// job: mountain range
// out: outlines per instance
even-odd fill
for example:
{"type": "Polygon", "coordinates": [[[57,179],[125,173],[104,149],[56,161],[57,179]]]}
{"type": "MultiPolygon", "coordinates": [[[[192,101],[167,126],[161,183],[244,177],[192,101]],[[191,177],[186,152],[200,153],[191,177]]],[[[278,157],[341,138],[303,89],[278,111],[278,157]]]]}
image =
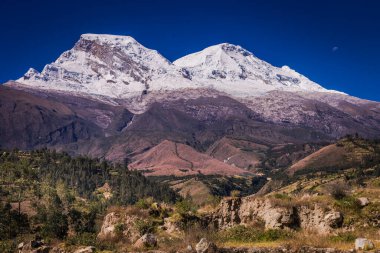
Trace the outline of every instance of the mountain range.
{"type": "Polygon", "coordinates": [[[217,174],[225,175],[252,174],[280,168],[287,168],[324,146],[348,134],[356,134],[368,138],[380,138],[380,103],[357,98],[338,91],[326,89],[286,66],[276,67],[260,59],[242,47],[226,43],[216,45],[171,62],[154,50],[148,49],[129,36],[83,34],[73,48],[65,52],[54,62],[46,65],[41,72],[31,68],[20,79],[0,85],[0,148],[32,149],[45,147],[63,150],[75,155],[81,154],[117,162],[129,162],[131,168],[138,169],[149,175],[174,175],[217,174]]]}

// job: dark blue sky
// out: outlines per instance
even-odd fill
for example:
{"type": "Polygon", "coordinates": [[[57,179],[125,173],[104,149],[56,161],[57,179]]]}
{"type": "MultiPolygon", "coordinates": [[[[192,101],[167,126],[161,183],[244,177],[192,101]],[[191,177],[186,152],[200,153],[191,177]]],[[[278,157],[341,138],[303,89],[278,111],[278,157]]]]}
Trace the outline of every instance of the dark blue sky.
{"type": "Polygon", "coordinates": [[[96,0],[34,1],[0,0],[0,33],[0,82],[18,78],[31,67],[41,70],[45,64],[53,61],[64,51],[72,47],[82,33],[101,33],[130,35],[147,47],[155,49],[170,60],[174,60],[180,57],[218,43],[227,42],[240,45],[252,52],[260,58],[278,66],[287,65],[327,88],[340,90],[355,96],[380,101],[380,1],[374,0],[319,0],[278,0],[224,1],[191,0],[187,1],[143,0],[134,1],[96,0]]]}

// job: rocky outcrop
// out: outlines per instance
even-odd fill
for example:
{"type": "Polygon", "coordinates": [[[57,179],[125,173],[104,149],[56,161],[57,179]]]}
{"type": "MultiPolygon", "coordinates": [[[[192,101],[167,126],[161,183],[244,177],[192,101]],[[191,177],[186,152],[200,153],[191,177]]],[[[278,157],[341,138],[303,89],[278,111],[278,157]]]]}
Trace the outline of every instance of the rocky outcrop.
{"type": "Polygon", "coordinates": [[[195,249],[197,253],[217,253],[218,251],[217,247],[214,243],[209,241],[205,238],[202,238],[196,246],[195,249]]]}
{"type": "Polygon", "coordinates": [[[365,197],[360,197],[362,198],[358,198],[357,200],[361,207],[364,207],[368,205],[369,203],[370,205],[370,203],[369,199],[365,197]]]}
{"type": "Polygon", "coordinates": [[[245,225],[257,221],[263,221],[266,229],[300,228],[310,230],[314,230],[321,233],[328,233],[333,229],[341,226],[343,221],[343,217],[341,213],[333,210],[328,210],[323,208],[317,204],[309,205],[296,205],[276,203],[277,202],[270,198],[262,198],[251,196],[247,197],[241,198],[229,198],[222,200],[218,210],[213,215],[212,220],[215,227],[222,229],[241,224],[245,225]]]}
{"type": "Polygon", "coordinates": [[[85,247],[77,249],[74,253],[94,253],[96,250],[96,248],[92,246],[87,246],[89,247],[85,247]]]}
{"type": "Polygon", "coordinates": [[[374,243],[372,241],[365,238],[357,238],[355,241],[355,249],[358,250],[371,250],[375,248],[374,243]]]}
{"type": "Polygon", "coordinates": [[[148,234],[144,234],[141,238],[138,239],[134,245],[135,248],[140,248],[138,249],[145,248],[152,248],[157,246],[157,239],[155,235],[150,233],[146,233],[148,234]]]}
{"type": "Polygon", "coordinates": [[[49,253],[51,249],[51,247],[45,244],[43,240],[40,240],[42,239],[38,237],[34,240],[32,240],[27,243],[22,242],[19,244],[18,245],[17,250],[18,248],[18,253],[49,253]]]}
{"type": "Polygon", "coordinates": [[[102,224],[101,229],[98,235],[98,239],[105,240],[117,237],[118,236],[122,236],[128,239],[133,242],[139,238],[139,232],[135,226],[135,221],[139,218],[135,215],[129,215],[123,212],[111,212],[105,216],[104,220],[102,224]]]}

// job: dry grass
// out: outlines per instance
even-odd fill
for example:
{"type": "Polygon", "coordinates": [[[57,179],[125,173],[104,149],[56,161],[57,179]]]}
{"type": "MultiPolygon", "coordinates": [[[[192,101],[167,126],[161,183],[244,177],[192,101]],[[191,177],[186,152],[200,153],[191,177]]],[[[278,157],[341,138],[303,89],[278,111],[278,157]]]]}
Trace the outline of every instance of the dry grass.
{"type": "Polygon", "coordinates": [[[333,240],[333,235],[322,235],[309,231],[300,231],[295,233],[294,233],[292,237],[287,238],[273,241],[253,242],[235,242],[237,241],[220,242],[217,244],[221,247],[268,247],[272,248],[277,247],[288,247],[294,249],[298,249],[302,247],[307,246],[319,248],[334,248],[344,250],[352,249],[354,246],[354,242],[349,241],[345,241],[333,240]]]}

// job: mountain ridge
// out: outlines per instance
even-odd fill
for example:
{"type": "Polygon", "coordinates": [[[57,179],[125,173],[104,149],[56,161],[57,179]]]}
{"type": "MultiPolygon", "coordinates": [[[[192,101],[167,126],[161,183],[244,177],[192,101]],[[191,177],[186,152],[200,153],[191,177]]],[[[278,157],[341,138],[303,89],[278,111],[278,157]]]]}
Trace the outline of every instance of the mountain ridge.
{"type": "Polygon", "coordinates": [[[104,35],[92,34],[83,34],[71,50],[66,51],[54,62],[45,66],[41,73],[33,69],[28,70],[26,74],[16,81],[20,83],[44,89],[63,90],[107,96],[113,98],[129,98],[138,96],[151,91],[157,91],[174,90],[184,88],[212,88],[229,94],[235,97],[253,97],[264,94],[269,91],[274,90],[302,91],[306,92],[313,91],[336,93],[336,91],[327,90],[286,66],[279,69],[256,57],[249,51],[239,46],[227,43],[220,44],[208,47],[201,51],[180,58],[172,63],[158,52],[145,47],[129,36],[104,35]],[[194,70],[194,66],[188,64],[196,62],[204,68],[194,70]]]}

